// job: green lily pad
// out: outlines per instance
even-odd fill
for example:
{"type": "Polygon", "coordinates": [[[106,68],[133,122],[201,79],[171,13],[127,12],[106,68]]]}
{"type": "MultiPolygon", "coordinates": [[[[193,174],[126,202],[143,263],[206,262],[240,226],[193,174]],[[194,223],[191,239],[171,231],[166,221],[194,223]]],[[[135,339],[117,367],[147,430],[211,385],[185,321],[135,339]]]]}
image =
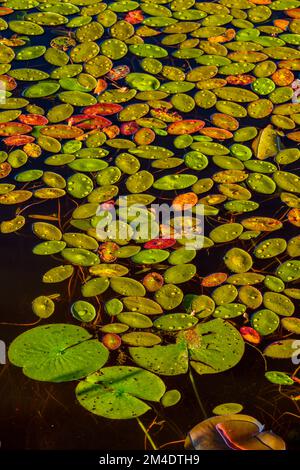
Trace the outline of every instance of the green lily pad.
{"type": "Polygon", "coordinates": [[[286,241],[282,238],[270,238],[258,244],[254,251],[254,255],[259,259],[270,258],[275,257],[282,253],[286,250],[287,245],[286,241]]]}
{"type": "Polygon", "coordinates": [[[213,412],[214,414],[219,416],[223,416],[240,413],[243,409],[243,407],[241,404],[235,403],[226,403],[218,405],[213,409],[213,412]]]}
{"type": "Polygon", "coordinates": [[[142,313],[148,315],[155,315],[163,313],[162,310],[161,306],[156,302],[151,299],[149,299],[144,297],[134,296],[124,297],[123,302],[124,304],[127,309],[133,312],[135,311],[139,313],[142,313]]]}
{"type": "Polygon", "coordinates": [[[280,321],[278,315],[272,311],[267,309],[263,309],[254,313],[251,318],[251,324],[256,331],[261,335],[265,336],[270,334],[274,332],[278,328],[280,321]]]}
{"type": "Polygon", "coordinates": [[[75,302],[74,302],[71,307],[71,311],[74,318],[82,322],[89,322],[93,320],[96,316],[96,310],[94,306],[90,303],[85,301],[80,300],[75,302]]]}
{"type": "Polygon", "coordinates": [[[23,372],[26,376],[39,381],[58,382],[62,382],[76,380],[94,372],[103,366],[108,358],[108,351],[99,341],[93,340],[91,335],[85,329],[72,325],[62,324],[45,325],[28,330],[17,337],[10,345],[8,355],[10,362],[15,365],[23,368],[23,372]]]}
{"type": "Polygon", "coordinates": [[[243,227],[241,224],[237,223],[230,223],[228,224],[224,224],[220,226],[215,228],[210,232],[209,237],[216,243],[221,243],[228,242],[232,241],[240,236],[243,231],[243,227]]]}
{"type": "Polygon", "coordinates": [[[100,277],[89,280],[84,285],[83,283],[81,290],[83,296],[86,297],[94,297],[99,295],[105,292],[108,288],[110,284],[110,282],[108,278],[100,277]]]}
{"type": "Polygon", "coordinates": [[[194,326],[198,323],[198,319],[195,317],[188,314],[180,313],[173,314],[166,314],[162,316],[154,321],[154,326],[159,329],[169,331],[177,331],[181,330],[188,329],[194,326]]]}
{"type": "Polygon", "coordinates": [[[284,290],[285,289],[285,285],[283,281],[277,277],[275,276],[270,275],[266,275],[265,279],[264,280],[264,284],[267,288],[268,289],[275,292],[280,292],[284,290]]]}
{"type": "Polygon", "coordinates": [[[196,267],[192,264],[180,264],[178,265],[177,265],[167,269],[164,274],[164,278],[166,283],[172,284],[180,284],[188,281],[193,278],[196,273],[196,267]]]}
{"type": "Polygon", "coordinates": [[[190,308],[192,312],[196,313],[197,317],[200,318],[205,318],[209,316],[213,313],[215,308],[215,304],[214,300],[210,297],[205,295],[200,295],[195,297],[192,301],[191,306],[190,308]]]}
{"type": "Polygon", "coordinates": [[[295,310],[295,307],[292,301],[286,296],[285,295],[273,292],[266,292],[263,296],[263,301],[264,305],[267,309],[271,310],[276,313],[276,314],[286,316],[292,316],[295,310]]]}
{"type": "Polygon", "coordinates": [[[244,250],[237,248],[233,248],[228,251],[227,252],[224,258],[224,261],[226,265],[232,272],[239,273],[247,272],[251,267],[253,262],[251,256],[244,250]]]}
{"type": "Polygon", "coordinates": [[[127,325],[130,327],[135,328],[150,328],[152,325],[152,320],[148,317],[147,316],[140,313],[134,312],[121,312],[117,317],[118,321],[127,325]]]}
{"type": "Polygon", "coordinates": [[[188,352],[184,342],[178,342],[180,343],[163,346],[153,346],[152,348],[138,347],[130,347],[129,350],[131,356],[134,362],[138,365],[156,373],[170,376],[183,374],[187,372],[188,368],[188,352]]]}
{"type": "Polygon", "coordinates": [[[176,389],[171,389],[173,390],[168,390],[163,396],[161,400],[161,403],[164,408],[176,405],[180,400],[181,398],[181,393],[176,389]]]}
{"type": "Polygon", "coordinates": [[[287,252],[291,258],[300,256],[300,236],[297,236],[290,239],[287,244],[287,252]]]}
{"type": "Polygon", "coordinates": [[[119,299],[114,298],[109,300],[105,303],[105,308],[106,312],[108,315],[113,316],[117,315],[122,312],[123,308],[123,304],[122,303],[119,299]]]}
{"type": "Polygon", "coordinates": [[[231,284],[238,285],[251,285],[260,283],[264,280],[265,276],[261,274],[256,273],[252,273],[246,272],[248,273],[238,274],[234,274],[227,278],[227,282],[231,284]]]}
{"type": "Polygon", "coordinates": [[[264,351],[265,356],[277,359],[290,359],[295,353],[295,340],[293,339],[284,339],[279,341],[272,343],[268,346],[266,348],[264,351]]]}
{"type": "Polygon", "coordinates": [[[62,236],[62,231],[61,233],[60,229],[53,225],[45,222],[37,222],[32,225],[32,227],[33,233],[37,236],[42,239],[49,240],[61,240],[62,236]]]}
{"type": "Polygon", "coordinates": [[[299,334],[300,334],[300,319],[298,318],[290,317],[292,318],[285,317],[281,319],[281,325],[288,331],[292,333],[299,334]]]}
{"type": "Polygon", "coordinates": [[[66,248],[62,250],[61,255],[68,261],[75,265],[84,266],[91,266],[95,264],[99,263],[99,256],[94,253],[88,250],[81,248],[66,248]]]}
{"type": "Polygon", "coordinates": [[[33,253],[39,255],[49,255],[56,254],[60,252],[66,247],[66,243],[64,241],[60,241],[52,240],[53,241],[48,241],[40,243],[33,248],[33,253]]]}
{"type": "Polygon", "coordinates": [[[239,299],[243,304],[252,309],[256,309],[257,308],[262,304],[263,298],[261,292],[256,288],[252,286],[242,286],[239,290],[238,294],[239,298],[239,299]]]}
{"type": "Polygon", "coordinates": [[[154,182],[153,187],[160,190],[165,190],[184,189],[196,183],[197,179],[197,177],[193,175],[186,174],[182,174],[180,175],[176,174],[174,175],[167,175],[160,178],[154,182]]]}
{"type": "Polygon", "coordinates": [[[166,284],[161,287],[156,293],[155,291],[155,300],[161,305],[163,309],[167,310],[171,310],[177,307],[182,301],[183,297],[183,293],[181,289],[175,285],[173,284],[166,284]]]}
{"type": "Polygon", "coordinates": [[[213,314],[214,318],[225,318],[223,319],[233,318],[237,317],[243,314],[246,310],[246,306],[242,304],[236,303],[228,303],[224,305],[219,305],[215,310],[213,314]]]}
{"type": "Polygon", "coordinates": [[[116,277],[111,279],[110,284],[112,289],[116,292],[122,295],[133,296],[144,296],[146,292],[144,286],[138,281],[137,280],[126,277],[116,277]]]}
{"type": "Polygon", "coordinates": [[[68,178],[67,183],[67,192],[72,196],[78,198],[83,198],[90,194],[92,192],[93,188],[93,181],[87,176],[81,173],[76,173],[68,178]]]}
{"type": "Polygon", "coordinates": [[[52,299],[46,296],[39,296],[34,299],[32,303],[32,312],[40,318],[47,318],[51,316],[54,312],[55,308],[55,305],[52,299]]]}
{"type": "MultiPolygon", "coordinates": [[[[112,419],[131,419],[142,415],[147,412],[151,407],[142,400],[159,402],[165,391],[165,386],[162,380],[152,373],[136,367],[120,366],[104,367],[100,372],[91,375],[77,385],[76,390],[76,396],[80,404],[89,411],[97,415],[112,419]]],[[[120,4],[125,3],[137,3],[135,2],[116,2],[120,4]]]]}
{"type": "Polygon", "coordinates": [[[289,260],[291,261],[286,261],[279,266],[276,271],[276,275],[277,275],[285,282],[289,282],[298,280],[300,277],[300,261],[296,260],[289,260]]]}
{"type": "Polygon", "coordinates": [[[189,330],[179,334],[184,336],[187,340],[192,366],[199,374],[215,373],[230,369],[239,362],[244,352],[244,342],[238,331],[229,323],[221,319],[215,319],[202,324],[199,324],[195,327],[196,337],[189,340],[189,330]],[[197,335],[199,335],[200,345],[197,340],[197,335]],[[223,346],[219,347],[220,343],[223,346]]]}
{"type": "Polygon", "coordinates": [[[236,299],[238,292],[234,285],[228,284],[224,285],[216,288],[211,294],[212,298],[216,304],[217,305],[228,304],[236,299]]]}
{"type": "Polygon", "coordinates": [[[285,385],[292,385],[295,383],[294,382],[291,377],[287,374],[279,371],[269,371],[265,373],[265,377],[266,377],[268,381],[274,384],[285,385]]]}

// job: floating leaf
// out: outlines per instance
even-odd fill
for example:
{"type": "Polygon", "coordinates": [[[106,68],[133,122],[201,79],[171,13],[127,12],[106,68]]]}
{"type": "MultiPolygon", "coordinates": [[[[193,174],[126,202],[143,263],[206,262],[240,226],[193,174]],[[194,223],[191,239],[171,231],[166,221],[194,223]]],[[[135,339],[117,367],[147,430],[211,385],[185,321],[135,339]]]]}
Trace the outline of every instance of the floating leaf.
{"type": "Polygon", "coordinates": [[[73,325],[61,324],[57,324],[40,326],[29,330],[18,336],[10,345],[8,355],[10,362],[22,368],[25,375],[36,380],[52,382],[62,382],[76,380],[94,372],[103,366],[108,358],[108,351],[84,329],[73,325]]]}
{"type": "Polygon", "coordinates": [[[76,396],[80,404],[89,411],[95,414],[112,419],[131,419],[139,416],[147,412],[151,408],[143,400],[158,402],[165,392],[165,386],[162,380],[150,372],[144,370],[136,367],[121,366],[105,367],[98,373],[94,373],[78,384],[76,388],[76,396]]]}

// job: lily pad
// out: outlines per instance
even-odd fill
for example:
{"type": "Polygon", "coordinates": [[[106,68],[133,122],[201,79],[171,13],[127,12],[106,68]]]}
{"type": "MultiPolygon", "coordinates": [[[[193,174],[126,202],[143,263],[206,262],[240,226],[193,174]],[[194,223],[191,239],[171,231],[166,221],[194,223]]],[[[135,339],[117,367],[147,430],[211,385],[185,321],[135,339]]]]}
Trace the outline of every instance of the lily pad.
{"type": "Polygon", "coordinates": [[[10,362],[15,365],[23,368],[23,373],[30,378],[41,381],[56,382],[62,382],[76,380],[94,372],[103,366],[108,358],[108,352],[106,348],[96,340],[84,329],[73,325],[62,324],[45,325],[28,330],[17,337],[11,344],[9,348],[8,355],[10,362]]]}
{"type": "Polygon", "coordinates": [[[91,375],[77,385],[76,390],[76,396],[80,404],[89,411],[97,415],[112,419],[130,419],[135,418],[147,412],[151,407],[142,400],[159,402],[165,391],[165,386],[162,380],[152,373],[136,367],[120,366],[105,367],[99,372],[91,375]]]}

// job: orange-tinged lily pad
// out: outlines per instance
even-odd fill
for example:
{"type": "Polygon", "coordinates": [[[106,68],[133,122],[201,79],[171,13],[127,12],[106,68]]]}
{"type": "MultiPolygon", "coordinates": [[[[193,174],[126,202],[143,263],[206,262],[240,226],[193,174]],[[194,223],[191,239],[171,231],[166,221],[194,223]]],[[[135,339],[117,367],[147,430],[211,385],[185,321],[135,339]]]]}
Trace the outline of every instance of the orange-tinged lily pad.
{"type": "Polygon", "coordinates": [[[198,196],[193,192],[189,192],[176,196],[174,199],[172,203],[173,208],[177,210],[181,210],[184,206],[189,206],[191,207],[197,204],[198,200],[198,196]]]}
{"type": "Polygon", "coordinates": [[[121,111],[124,107],[119,104],[113,103],[97,103],[97,104],[89,106],[86,107],[83,112],[84,114],[93,115],[110,115],[115,114],[121,111]]]}
{"type": "Polygon", "coordinates": [[[40,126],[45,125],[48,123],[48,119],[44,116],[36,114],[30,114],[26,115],[22,114],[18,117],[18,120],[25,124],[31,125],[34,126],[40,126]]]}
{"type": "Polygon", "coordinates": [[[282,226],[282,222],[276,219],[268,217],[262,217],[258,216],[256,217],[252,217],[242,220],[241,222],[244,227],[249,230],[260,231],[271,231],[280,229],[282,226]]]}
{"type": "Polygon", "coordinates": [[[101,260],[106,263],[114,262],[117,258],[116,253],[118,251],[119,247],[116,243],[112,242],[105,242],[100,245],[98,252],[101,260]]]}
{"type": "Polygon", "coordinates": [[[216,113],[211,116],[211,120],[212,124],[213,124],[219,128],[224,129],[230,131],[234,131],[238,129],[239,128],[239,124],[238,120],[233,117],[226,114],[220,113],[216,113]]]}
{"type": "Polygon", "coordinates": [[[192,134],[197,132],[204,127],[205,123],[204,121],[200,120],[195,120],[189,119],[191,120],[184,120],[175,122],[170,124],[168,128],[168,133],[174,135],[192,134]]]}
{"type": "Polygon", "coordinates": [[[7,162],[4,162],[0,164],[0,177],[1,179],[4,178],[9,175],[12,169],[11,165],[7,162]]]}
{"type": "Polygon", "coordinates": [[[279,28],[283,31],[286,31],[289,25],[289,21],[288,20],[280,19],[275,19],[273,22],[274,26],[279,28]]]}
{"type": "Polygon", "coordinates": [[[4,16],[10,14],[14,12],[14,10],[8,7],[0,7],[0,16],[4,16]]]}
{"type": "Polygon", "coordinates": [[[294,131],[296,132],[292,132],[288,134],[287,133],[287,138],[291,140],[296,142],[300,142],[300,131],[294,131]]]}
{"type": "Polygon", "coordinates": [[[149,273],[144,277],[142,282],[145,288],[150,292],[155,292],[159,290],[163,285],[164,283],[164,279],[162,275],[156,272],[152,272],[150,273],[149,273]]]}
{"type": "Polygon", "coordinates": [[[22,146],[28,143],[34,142],[35,138],[31,136],[23,135],[15,135],[13,136],[8,137],[4,139],[3,138],[3,143],[4,143],[8,146],[22,146]]]}
{"type": "Polygon", "coordinates": [[[243,338],[247,341],[253,344],[259,344],[261,341],[261,337],[259,333],[254,329],[251,327],[241,327],[240,330],[240,332],[243,338]]]}
{"type": "Polygon", "coordinates": [[[231,139],[233,136],[232,132],[229,131],[225,129],[214,127],[207,127],[205,128],[200,130],[200,133],[203,135],[210,137],[214,139],[223,140],[227,139],[231,139]]]}
{"type": "Polygon", "coordinates": [[[228,274],[220,272],[216,273],[214,273],[207,276],[202,279],[201,285],[205,287],[213,287],[218,286],[224,283],[226,280],[228,276],[228,274]]]}
{"type": "Polygon", "coordinates": [[[277,70],[276,71],[271,77],[274,83],[278,86],[287,86],[291,84],[294,80],[294,75],[292,71],[288,69],[282,68],[277,70]]]}
{"type": "Polygon", "coordinates": [[[230,75],[227,77],[226,78],[228,84],[233,85],[238,85],[245,86],[251,84],[254,80],[255,82],[255,77],[245,74],[241,74],[239,75],[230,75]]]}
{"type": "Polygon", "coordinates": [[[17,86],[17,82],[16,81],[13,77],[6,75],[0,75],[0,81],[4,82],[5,84],[6,91],[10,91],[14,90],[17,86]]]}
{"type": "Polygon", "coordinates": [[[148,128],[142,128],[137,131],[134,136],[134,141],[139,145],[150,145],[155,139],[156,134],[155,133],[152,129],[148,128]]]}
{"type": "Polygon", "coordinates": [[[94,117],[86,120],[76,125],[77,130],[79,131],[82,129],[88,130],[89,129],[101,129],[109,126],[113,123],[111,121],[101,116],[96,116],[94,117]]]}
{"type": "Polygon", "coordinates": [[[7,122],[9,123],[4,123],[0,124],[0,136],[10,136],[21,135],[26,134],[32,131],[32,127],[28,125],[20,123],[14,122],[7,122]]]}
{"type": "Polygon", "coordinates": [[[300,8],[295,8],[293,9],[287,10],[286,9],[285,14],[292,18],[297,19],[299,19],[300,17],[300,8]]]}
{"type": "Polygon", "coordinates": [[[57,124],[57,125],[46,126],[42,129],[41,130],[41,134],[54,138],[65,139],[70,139],[75,138],[83,134],[82,130],[75,127],[70,126],[61,124],[57,124]]]}
{"type": "Polygon", "coordinates": [[[290,223],[297,227],[300,227],[300,209],[296,208],[291,209],[288,214],[288,219],[290,223]]]}

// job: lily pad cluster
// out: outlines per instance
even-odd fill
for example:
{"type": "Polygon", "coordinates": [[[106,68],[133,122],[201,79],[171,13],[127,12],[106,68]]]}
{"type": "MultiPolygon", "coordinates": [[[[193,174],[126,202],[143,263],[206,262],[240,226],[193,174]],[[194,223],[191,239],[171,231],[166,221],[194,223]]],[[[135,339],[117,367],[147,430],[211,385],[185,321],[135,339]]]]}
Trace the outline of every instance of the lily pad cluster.
{"type": "MultiPolygon", "coordinates": [[[[299,335],[300,261],[300,179],[299,175],[300,103],[297,98],[297,79],[300,69],[300,0],[220,0],[216,2],[169,0],[111,1],[88,0],[5,0],[0,4],[0,79],[6,87],[0,106],[0,201],[4,214],[0,230],[5,237],[30,226],[36,241],[32,254],[55,259],[52,269],[42,273],[43,293],[31,302],[33,313],[41,319],[42,325],[27,331],[11,342],[9,360],[32,379],[57,382],[82,379],[75,389],[79,403],[93,413],[116,420],[137,417],[150,410],[150,401],[166,406],[175,405],[181,399],[178,390],[166,390],[161,376],[186,374],[191,368],[201,375],[223,372],[235,366],[243,356],[246,342],[259,346],[267,358],[290,359],[295,352],[293,344],[299,335]],[[178,208],[191,207],[190,225],[201,233],[201,249],[190,248],[188,236],[177,237],[175,215],[168,233],[164,220],[155,222],[156,235],[137,240],[130,224],[130,206],[140,203],[143,222],[153,221],[152,202],[178,208]],[[58,283],[65,283],[70,323],[43,324],[45,318],[55,319],[55,306],[62,299],[54,292],[58,283]],[[120,219],[110,223],[106,237],[98,235],[99,208],[115,208],[120,219]],[[197,227],[196,207],[203,204],[204,227],[197,227]],[[126,358],[124,363],[105,366],[109,356],[115,361],[116,353],[126,358]],[[125,216],[121,209],[124,195],[129,208],[125,216]],[[36,204],[47,209],[36,213],[36,204]]],[[[270,383],[289,386],[295,383],[291,372],[268,370],[265,377],[270,383]]]]}

